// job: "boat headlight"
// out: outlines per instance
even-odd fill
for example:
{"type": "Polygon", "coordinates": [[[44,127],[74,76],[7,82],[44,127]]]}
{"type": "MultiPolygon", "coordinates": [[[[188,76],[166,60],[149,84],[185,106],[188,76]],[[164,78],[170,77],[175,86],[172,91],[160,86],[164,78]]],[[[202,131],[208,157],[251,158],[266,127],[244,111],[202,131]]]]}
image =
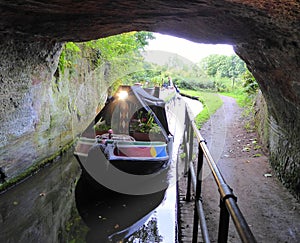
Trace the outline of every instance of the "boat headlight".
{"type": "Polygon", "coordinates": [[[128,92],[124,90],[122,92],[121,90],[118,94],[119,99],[124,100],[128,97],[128,92]]]}

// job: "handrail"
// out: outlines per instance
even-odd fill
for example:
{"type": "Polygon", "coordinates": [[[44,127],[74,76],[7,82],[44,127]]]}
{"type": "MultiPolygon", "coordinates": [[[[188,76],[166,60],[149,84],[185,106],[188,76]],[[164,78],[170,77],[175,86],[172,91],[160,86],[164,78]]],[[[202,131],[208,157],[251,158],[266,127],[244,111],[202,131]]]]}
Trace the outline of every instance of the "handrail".
{"type": "MultiPolygon", "coordinates": [[[[232,190],[226,182],[210,153],[206,145],[206,142],[200,133],[194,121],[191,119],[188,111],[186,111],[186,136],[183,141],[189,141],[194,134],[195,133],[198,143],[198,148],[199,152],[198,155],[197,174],[195,173],[193,164],[191,160],[191,154],[185,162],[188,167],[188,178],[186,198],[189,202],[191,191],[191,184],[193,185],[195,193],[194,225],[193,228],[193,242],[197,243],[199,219],[204,242],[210,242],[208,235],[208,230],[206,225],[204,213],[202,207],[201,189],[202,177],[203,157],[205,157],[214,179],[217,185],[220,196],[220,214],[218,242],[227,242],[229,225],[229,217],[230,215],[242,242],[253,243],[251,242],[256,242],[255,238],[250,229],[244,217],[237,204],[237,197],[234,195],[232,190]]],[[[189,146],[193,146],[191,143],[189,146]]]]}

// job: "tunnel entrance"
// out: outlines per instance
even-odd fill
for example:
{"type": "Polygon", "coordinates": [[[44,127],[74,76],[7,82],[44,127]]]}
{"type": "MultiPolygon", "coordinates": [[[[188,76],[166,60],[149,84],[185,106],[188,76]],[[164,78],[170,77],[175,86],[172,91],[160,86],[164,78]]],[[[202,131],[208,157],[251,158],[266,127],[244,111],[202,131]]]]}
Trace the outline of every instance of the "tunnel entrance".
{"type": "MultiPolygon", "coordinates": [[[[269,142],[270,162],[281,182],[299,199],[300,175],[299,155],[300,113],[299,48],[300,44],[299,1],[252,1],[242,0],[224,1],[217,4],[213,1],[162,1],[154,2],[144,1],[137,5],[135,1],[116,1],[108,3],[104,1],[91,2],[73,1],[49,1],[43,4],[26,0],[21,3],[11,2],[1,6],[2,13],[0,21],[1,27],[0,59],[1,75],[1,101],[0,105],[1,129],[0,165],[9,180],[17,174],[16,168],[23,171],[30,167],[36,158],[46,157],[56,152],[59,147],[73,140],[69,131],[73,124],[67,123],[74,114],[84,124],[85,111],[80,107],[84,103],[82,98],[75,99],[79,93],[85,91],[84,80],[74,73],[64,79],[73,81],[52,83],[63,43],[67,41],[85,41],[131,31],[145,30],[178,36],[195,42],[231,44],[238,56],[246,62],[248,68],[257,80],[265,100],[268,117],[261,123],[264,139],[269,142]]],[[[107,83],[97,83],[92,87],[89,94],[93,96],[92,90],[106,90],[107,83]]],[[[89,77],[92,69],[83,69],[82,76],[89,77]]],[[[103,66],[101,75],[104,76],[112,66],[103,66]]],[[[105,101],[105,97],[95,97],[99,100],[105,101]]]]}
{"type": "MultiPolygon", "coordinates": [[[[48,1],[44,3],[23,0],[16,2],[8,2],[1,4],[0,31],[1,38],[0,45],[0,70],[0,99],[0,165],[6,177],[4,184],[32,166],[39,159],[46,159],[74,139],[72,127],[83,130],[83,124],[87,124],[97,105],[105,102],[106,94],[93,91],[107,89],[109,85],[104,82],[93,82],[88,86],[88,79],[92,77],[96,80],[102,80],[113,66],[105,65],[98,73],[92,68],[84,68],[79,61],[76,65],[81,68],[80,76],[77,72],[61,73],[64,81],[59,81],[54,75],[64,43],[69,41],[80,42],[110,36],[121,33],[146,30],[181,37],[195,42],[231,44],[236,53],[245,63],[258,82],[265,100],[264,109],[267,114],[267,118],[260,118],[264,138],[269,144],[269,161],[280,180],[299,200],[300,190],[300,151],[300,123],[300,83],[299,79],[300,33],[299,17],[300,11],[299,1],[250,1],[246,0],[216,1],[143,1],[138,4],[131,0],[125,2],[119,0],[111,2],[103,1],[48,1]]],[[[6,218],[3,213],[0,220],[6,218]]]]}

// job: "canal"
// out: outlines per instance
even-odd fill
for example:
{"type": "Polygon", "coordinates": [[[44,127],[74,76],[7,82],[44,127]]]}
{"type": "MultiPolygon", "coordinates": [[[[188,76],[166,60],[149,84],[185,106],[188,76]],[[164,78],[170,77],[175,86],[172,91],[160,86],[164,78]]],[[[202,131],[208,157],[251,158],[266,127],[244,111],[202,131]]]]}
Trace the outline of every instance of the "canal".
{"type": "Polygon", "coordinates": [[[172,165],[168,173],[169,186],[165,189],[151,194],[141,195],[127,195],[105,190],[95,192],[86,187],[78,163],[73,155],[73,147],[51,164],[26,180],[0,195],[0,242],[122,242],[177,242],[177,202],[176,173],[177,153],[181,140],[183,132],[185,102],[179,96],[175,96],[168,104],[166,109],[171,131],[174,135],[174,144],[172,165]]]}
{"type": "Polygon", "coordinates": [[[175,217],[176,189],[174,185],[165,190],[153,194],[134,196],[116,193],[106,190],[94,192],[85,187],[83,181],[77,161],[70,150],[51,165],[43,169],[37,174],[29,178],[15,187],[0,195],[0,242],[118,242],[124,238],[124,242],[152,242],[176,242],[175,237],[176,218],[175,217]]]}

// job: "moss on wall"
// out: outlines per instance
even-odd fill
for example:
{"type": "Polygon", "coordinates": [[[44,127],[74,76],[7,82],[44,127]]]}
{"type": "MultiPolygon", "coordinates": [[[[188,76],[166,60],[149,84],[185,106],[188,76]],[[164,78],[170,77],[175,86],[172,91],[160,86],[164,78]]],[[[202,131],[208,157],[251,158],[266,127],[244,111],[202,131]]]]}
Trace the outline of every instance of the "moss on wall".
{"type": "Polygon", "coordinates": [[[261,142],[262,143],[264,152],[267,154],[269,150],[269,131],[268,112],[267,105],[263,97],[261,92],[259,91],[255,99],[254,110],[254,120],[257,133],[261,142]]]}
{"type": "MultiPolygon", "coordinates": [[[[264,98],[261,93],[258,93],[255,104],[255,119],[256,129],[261,141],[262,141],[263,147],[265,153],[269,154],[269,161],[276,175],[281,181],[291,192],[299,201],[300,197],[300,165],[299,161],[300,155],[299,149],[300,144],[299,139],[297,139],[298,133],[297,129],[299,129],[291,123],[287,123],[286,126],[290,125],[290,129],[286,130],[279,126],[277,121],[273,117],[269,115],[268,108],[264,98]]],[[[295,115],[295,121],[298,120],[296,117],[297,112],[295,115]]]]}
{"type": "Polygon", "coordinates": [[[20,41],[9,41],[0,43],[0,53],[2,57],[0,61],[1,81],[5,85],[5,89],[1,88],[0,95],[1,99],[0,106],[0,167],[8,184],[4,183],[2,188],[27,176],[61,152],[62,145],[70,143],[90,122],[94,117],[97,105],[105,102],[109,83],[103,79],[105,70],[101,68],[91,71],[89,60],[77,55],[76,66],[70,69],[66,68],[63,74],[57,75],[57,66],[62,44],[45,42],[30,43],[26,40],[20,41]]]}

